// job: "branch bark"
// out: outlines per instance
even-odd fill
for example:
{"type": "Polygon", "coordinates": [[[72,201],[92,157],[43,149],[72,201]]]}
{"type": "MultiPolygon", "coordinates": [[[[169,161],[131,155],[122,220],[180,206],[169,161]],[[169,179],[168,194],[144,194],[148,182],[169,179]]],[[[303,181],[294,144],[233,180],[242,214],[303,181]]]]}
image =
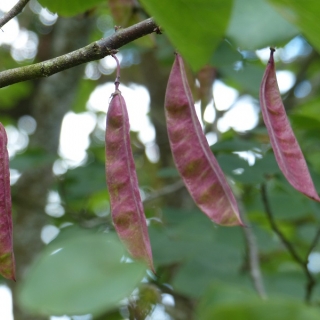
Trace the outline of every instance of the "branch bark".
{"type": "Polygon", "coordinates": [[[12,19],[20,13],[30,0],[20,0],[13,8],[2,17],[0,19],[0,28],[3,26],[12,19]]]}
{"type": "Polygon", "coordinates": [[[0,73],[0,88],[24,81],[38,78],[47,77],[62,71],[79,65],[88,62],[101,59],[108,55],[115,53],[115,50],[141,37],[154,32],[160,32],[152,17],[125,29],[120,29],[109,37],[94,42],[82,48],[55,58],[42,62],[31,65],[8,70],[4,71],[0,73]]]}

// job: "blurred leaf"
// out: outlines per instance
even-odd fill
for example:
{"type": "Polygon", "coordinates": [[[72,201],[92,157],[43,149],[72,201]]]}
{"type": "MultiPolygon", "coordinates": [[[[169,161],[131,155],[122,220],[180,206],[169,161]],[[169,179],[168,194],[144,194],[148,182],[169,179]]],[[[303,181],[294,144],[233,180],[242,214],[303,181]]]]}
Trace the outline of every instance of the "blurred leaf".
{"type": "Polygon", "coordinates": [[[291,124],[293,128],[293,129],[297,129],[312,130],[320,131],[320,119],[319,119],[309,116],[301,114],[291,114],[289,115],[291,124]]]}
{"type": "Polygon", "coordinates": [[[254,50],[269,46],[274,46],[289,40],[298,34],[298,31],[294,25],[289,23],[284,19],[264,0],[235,0],[227,34],[235,43],[238,46],[243,50],[254,50]]]}
{"type": "Polygon", "coordinates": [[[96,82],[91,80],[86,79],[82,79],[79,85],[79,87],[77,91],[77,95],[73,103],[73,107],[72,110],[77,113],[79,113],[87,111],[86,106],[87,103],[91,94],[95,88],[96,86],[96,82]]]}
{"type": "Polygon", "coordinates": [[[144,277],[146,269],[142,263],[135,262],[129,263],[121,263],[120,261],[126,252],[116,235],[112,233],[95,233],[70,227],[64,230],[42,253],[36,262],[31,266],[28,276],[21,285],[19,293],[19,300],[22,306],[30,312],[44,315],[89,314],[98,315],[116,307],[121,300],[128,296],[144,277]]]}
{"type": "Polygon", "coordinates": [[[68,170],[64,177],[64,182],[66,186],[66,193],[69,200],[74,199],[85,199],[90,195],[98,191],[106,190],[105,169],[103,164],[96,161],[89,164],[85,166],[81,166],[74,169],[68,170]]]}
{"type": "Polygon", "coordinates": [[[179,173],[176,168],[172,167],[167,167],[160,169],[157,174],[158,177],[165,178],[172,178],[179,177],[179,173]]]}
{"type": "Polygon", "coordinates": [[[221,41],[228,23],[232,7],[232,0],[227,0],[223,1],[217,0],[203,0],[199,1],[189,0],[169,1],[147,0],[140,1],[150,15],[152,15],[176,48],[191,66],[196,71],[209,62],[212,55],[215,49],[221,41]]]}
{"type": "Polygon", "coordinates": [[[197,298],[201,297],[209,285],[213,282],[218,280],[233,284],[250,285],[250,279],[248,274],[240,272],[243,261],[242,250],[238,250],[243,246],[243,237],[241,227],[216,227],[213,232],[214,240],[199,247],[196,255],[185,263],[180,267],[173,282],[173,287],[182,294],[197,298]]]}
{"type": "Polygon", "coordinates": [[[213,55],[211,61],[211,65],[219,67],[232,65],[238,61],[240,61],[243,59],[242,56],[239,51],[236,50],[228,41],[224,40],[219,44],[219,45],[213,55]]]}
{"type": "Polygon", "coordinates": [[[181,261],[192,258],[196,254],[201,251],[204,246],[210,246],[210,244],[213,240],[213,223],[197,209],[192,211],[188,210],[168,208],[163,208],[164,220],[164,226],[160,227],[152,223],[149,229],[149,233],[153,251],[153,256],[155,265],[165,265],[181,261]]]}
{"type": "Polygon", "coordinates": [[[256,159],[254,165],[250,166],[247,161],[240,157],[236,154],[218,154],[217,159],[224,173],[228,175],[237,181],[247,184],[256,184],[264,182],[269,176],[280,173],[280,170],[278,166],[274,157],[273,153],[268,153],[261,159],[256,159]]]}
{"type": "Polygon", "coordinates": [[[28,169],[46,165],[51,163],[56,159],[56,155],[49,154],[42,150],[36,149],[29,149],[25,152],[20,154],[18,154],[11,160],[10,161],[10,167],[18,170],[22,172],[28,170],[28,169]]]}
{"type": "Polygon", "coordinates": [[[241,90],[245,90],[257,97],[260,89],[260,85],[263,75],[265,67],[261,63],[255,64],[250,62],[246,62],[241,64],[241,66],[236,68],[234,65],[230,65],[223,67],[219,68],[220,72],[226,77],[233,81],[235,81],[238,86],[241,90]]]}
{"type": "Polygon", "coordinates": [[[97,5],[107,2],[104,0],[67,0],[69,1],[61,0],[57,0],[53,1],[49,0],[39,0],[39,2],[42,6],[47,8],[53,13],[57,13],[62,16],[73,16],[82,13],[86,12],[89,9],[91,9],[97,5]]]}
{"type": "Polygon", "coordinates": [[[273,5],[284,18],[292,23],[297,26],[310,42],[311,44],[315,46],[319,53],[320,50],[320,42],[319,35],[320,29],[319,25],[320,7],[320,3],[317,1],[302,1],[280,0],[268,0],[269,3],[273,5]]]}
{"type": "Polygon", "coordinates": [[[289,114],[292,115],[300,115],[310,117],[315,119],[316,120],[320,121],[320,115],[318,111],[318,110],[320,103],[320,97],[317,97],[307,102],[298,106],[300,107],[295,109],[289,114]]]}
{"type": "Polygon", "coordinates": [[[270,320],[268,319],[279,320],[289,319],[296,320],[314,320],[319,318],[320,314],[318,309],[308,306],[299,300],[292,299],[284,297],[275,297],[264,301],[253,296],[253,294],[244,289],[237,287],[230,287],[219,285],[214,285],[202,298],[198,308],[197,309],[197,319],[202,320],[223,320],[227,319],[240,320],[246,319],[247,320],[270,320]]]}
{"type": "Polygon", "coordinates": [[[19,100],[21,100],[29,95],[31,90],[31,84],[28,82],[21,82],[14,85],[8,86],[0,89],[0,108],[2,109],[6,109],[10,108],[18,103],[19,100]]]}
{"type": "Polygon", "coordinates": [[[246,140],[240,139],[237,137],[233,139],[223,140],[216,143],[210,147],[212,151],[225,151],[229,152],[242,151],[247,151],[261,148],[261,144],[256,142],[257,141],[250,140],[246,140]]]}

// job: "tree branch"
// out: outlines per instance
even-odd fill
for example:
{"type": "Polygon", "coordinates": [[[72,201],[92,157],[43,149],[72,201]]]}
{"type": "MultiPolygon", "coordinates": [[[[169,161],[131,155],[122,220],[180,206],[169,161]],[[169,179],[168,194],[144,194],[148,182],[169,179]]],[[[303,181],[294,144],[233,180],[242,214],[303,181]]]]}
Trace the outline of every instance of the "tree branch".
{"type": "Polygon", "coordinates": [[[6,24],[9,21],[19,14],[27,4],[30,0],[19,0],[17,4],[8,12],[2,17],[0,19],[0,28],[6,24]]]}
{"type": "MultiPolygon", "coordinates": [[[[284,235],[280,229],[277,225],[274,219],[272,212],[267,195],[266,187],[264,183],[261,186],[261,193],[263,205],[272,229],[278,236],[291,255],[294,260],[300,265],[303,270],[305,274],[307,279],[306,287],[305,302],[310,303],[311,298],[312,294],[316,281],[310,272],[307,266],[308,264],[308,255],[304,261],[298,254],[294,247],[290,242],[284,235]]],[[[313,245],[318,239],[318,232],[312,244],[313,245]]]]}
{"type": "Polygon", "coordinates": [[[7,70],[0,73],[0,88],[16,83],[37,78],[46,77],[81,64],[92,61],[104,58],[105,56],[113,54],[119,48],[141,37],[154,32],[160,32],[152,17],[125,29],[120,29],[111,36],[94,42],[80,49],[46,61],[23,67],[7,70]]]}

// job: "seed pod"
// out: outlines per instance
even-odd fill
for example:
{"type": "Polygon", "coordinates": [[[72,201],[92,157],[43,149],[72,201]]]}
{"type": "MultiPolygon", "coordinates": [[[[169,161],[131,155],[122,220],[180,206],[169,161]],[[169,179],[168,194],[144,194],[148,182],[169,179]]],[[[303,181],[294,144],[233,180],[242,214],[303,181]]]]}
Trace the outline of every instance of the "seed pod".
{"type": "Polygon", "coordinates": [[[216,159],[211,151],[196,114],[192,96],[188,83],[184,67],[183,60],[177,53],[169,78],[166,91],[165,102],[168,135],[175,164],[188,190],[198,207],[212,220],[218,224],[227,226],[238,225],[242,225],[236,201],[234,196],[216,159]]]}
{"type": "Polygon", "coordinates": [[[282,101],[277,82],[273,54],[276,49],[270,48],[270,58],[263,77],[260,89],[260,102],[263,118],[269,134],[272,147],[278,164],[282,172],[290,184],[297,190],[314,200],[320,201],[320,199],[316,191],[306,163],[305,159],[291,127],[282,101]]]}
{"type": "Polygon", "coordinates": [[[2,124],[0,122],[0,274],[4,277],[15,281],[15,262],[13,250],[12,229],[11,197],[10,184],[9,160],[7,148],[7,137],[6,132],[2,124]]]}
{"type": "Polygon", "coordinates": [[[130,141],[130,135],[129,120],[125,101],[116,85],[116,90],[112,97],[109,107],[107,115],[106,144],[106,174],[110,197],[112,218],[117,232],[120,238],[126,245],[129,251],[134,258],[140,258],[146,261],[151,269],[154,271],[152,258],[152,254],[145,216],[138,186],[138,182],[130,141]]]}

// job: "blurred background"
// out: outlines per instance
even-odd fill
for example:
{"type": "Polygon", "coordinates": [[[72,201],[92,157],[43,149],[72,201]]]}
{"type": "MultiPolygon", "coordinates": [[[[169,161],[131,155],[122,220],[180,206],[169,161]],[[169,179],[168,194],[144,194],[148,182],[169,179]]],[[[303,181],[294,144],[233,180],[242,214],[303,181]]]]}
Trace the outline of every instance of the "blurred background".
{"type": "MultiPolygon", "coordinates": [[[[285,180],[276,163],[261,116],[259,102],[259,87],[269,56],[269,46],[276,46],[275,57],[279,87],[292,126],[309,166],[316,188],[320,192],[320,47],[318,19],[320,12],[320,4],[311,1],[306,4],[292,3],[288,0],[227,0],[169,2],[124,0],[92,1],[41,1],[31,0],[22,13],[3,26],[0,32],[0,72],[53,58],[85,46],[94,41],[113,34],[115,25],[125,28],[153,16],[162,28],[162,35],[151,34],[120,48],[117,56],[121,64],[121,91],[127,103],[131,128],[131,140],[157,273],[153,274],[141,263],[130,258],[115,234],[110,215],[109,197],[105,180],[105,149],[104,140],[106,115],[115,80],[115,61],[110,57],[72,68],[47,78],[22,82],[0,89],[0,119],[7,129],[13,204],[14,246],[17,268],[17,283],[0,278],[0,319],[7,320],[91,320],[146,319],[150,320],[223,319],[319,319],[320,288],[317,284],[320,270],[320,205],[295,191],[285,180]],[[184,56],[198,115],[209,143],[236,196],[247,228],[216,226],[198,210],[183,185],[173,162],[167,135],[164,113],[164,100],[166,85],[176,49],[184,56]]],[[[17,0],[1,0],[0,17],[11,9],[17,0]]]]}

